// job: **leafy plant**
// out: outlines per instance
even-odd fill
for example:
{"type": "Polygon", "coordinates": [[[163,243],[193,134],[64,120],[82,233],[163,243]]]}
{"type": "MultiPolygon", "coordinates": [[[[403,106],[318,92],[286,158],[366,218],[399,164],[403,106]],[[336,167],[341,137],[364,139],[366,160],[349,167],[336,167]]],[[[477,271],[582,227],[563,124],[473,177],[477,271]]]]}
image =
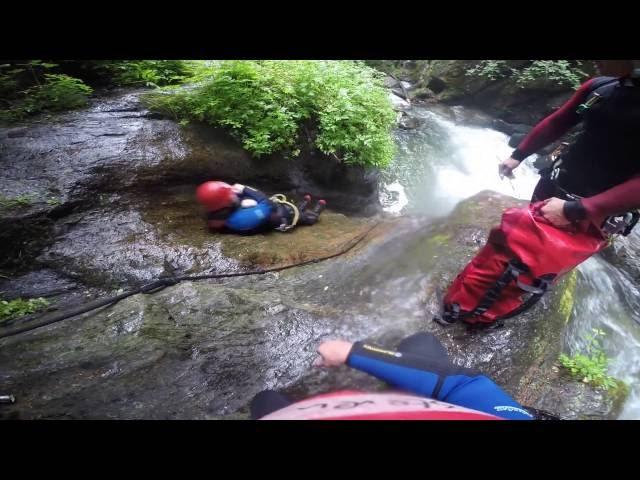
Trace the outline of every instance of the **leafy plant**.
{"type": "Polygon", "coordinates": [[[514,68],[509,65],[508,61],[500,60],[482,60],[475,66],[467,70],[466,74],[470,76],[477,76],[496,80],[502,78],[510,77],[514,79],[517,85],[523,88],[528,87],[539,81],[544,81],[560,85],[568,85],[577,90],[582,80],[588,75],[581,70],[579,61],[557,60],[533,60],[527,65],[522,67],[514,68]]]}
{"type": "Polygon", "coordinates": [[[15,208],[24,207],[31,205],[33,201],[33,196],[24,194],[19,196],[10,198],[2,196],[0,196],[0,209],[11,209],[15,208]]]}
{"type": "Polygon", "coordinates": [[[602,330],[593,328],[591,334],[586,337],[587,344],[585,353],[579,353],[570,357],[564,353],[559,356],[560,364],[574,377],[586,383],[605,388],[606,389],[613,389],[619,387],[619,381],[613,377],[607,375],[609,360],[602,348],[601,344],[598,337],[606,335],[602,330]]]}
{"type": "Polygon", "coordinates": [[[469,76],[476,76],[488,78],[491,80],[495,80],[509,76],[514,70],[508,66],[507,61],[501,60],[482,60],[474,67],[467,70],[466,74],[469,76]]]}
{"type": "Polygon", "coordinates": [[[9,301],[4,300],[0,301],[0,323],[16,318],[29,314],[34,313],[45,308],[50,305],[49,301],[40,297],[35,299],[24,300],[20,298],[9,301]]]}
{"type": "Polygon", "coordinates": [[[9,108],[0,111],[0,119],[7,121],[14,121],[22,119],[29,115],[43,111],[58,111],[77,108],[85,106],[92,92],[92,88],[84,84],[82,80],[63,74],[46,74],[42,75],[44,80],[41,84],[36,76],[37,84],[22,92],[22,97],[16,101],[11,103],[9,108]]]}
{"type": "Polygon", "coordinates": [[[190,119],[228,128],[254,156],[260,156],[282,151],[293,156],[299,155],[303,141],[311,142],[324,153],[331,155],[348,164],[383,166],[389,163],[394,153],[394,143],[390,132],[395,123],[395,115],[381,80],[382,74],[360,62],[346,61],[221,61],[200,63],[193,69],[192,84],[189,88],[171,89],[146,96],[149,107],[168,113],[183,124],[190,119]]]}
{"type": "Polygon", "coordinates": [[[560,84],[566,84],[576,89],[580,86],[581,80],[585,78],[587,74],[566,60],[559,60],[555,61],[547,60],[536,60],[529,66],[518,72],[516,82],[522,87],[534,82],[538,79],[542,79],[554,82],[560,84]]]}
{"type": "Polygon", "coordinates": [[[28,100],[27,104],[33,111],[48,110],[56,111],[84,107],[87,103],[88,97],[93,92],[92,88],[84,84],[82,80],[63,74],[45,74],[45,83],[36,87],[33,87],[27,91],[28,100]]]}
{"type": "Polygon", "coordinates": [[[22,63],[16,62],[4,64],[0,64],[0,99],[5,99],[17,96],[25,86],[38,85],[42,84],[42,75],[46,72],[53,68],[58,67],[58,64],[52,63],[47,63],[40,60],[33,60],[22,63]]]}
{"type": "Polygon", "coordinates": [[[136,85],[154,87],[169,85],[173,85],[182,83],[193,75],[192,66],[189,62],[180,60],[135,60],[131,61],[116,61],[108,62],[104,64],[113,78],[114,83],[121,85],[136,85]]]}

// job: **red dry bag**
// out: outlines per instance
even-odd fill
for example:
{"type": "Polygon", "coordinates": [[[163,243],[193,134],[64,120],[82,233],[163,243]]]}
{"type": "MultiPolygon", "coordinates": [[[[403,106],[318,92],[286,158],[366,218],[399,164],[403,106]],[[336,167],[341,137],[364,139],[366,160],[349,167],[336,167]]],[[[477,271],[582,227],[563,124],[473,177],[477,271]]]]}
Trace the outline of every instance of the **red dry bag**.
{"type": "Polygon", "coordinates": [[[568,229],[558,228],[548,223],[539,212],[543,202],[539,202],[524,208],[512,208],[505,211],[499,226],[491,230],[486,244],[455,279],[449,288],[443,300],[443,320],[450,324],[460,319],[470,324],[488,324],[520,314],[535,304],[555,281],[607,245],[608,239],[594,225],[585,221],[568,229]]]}

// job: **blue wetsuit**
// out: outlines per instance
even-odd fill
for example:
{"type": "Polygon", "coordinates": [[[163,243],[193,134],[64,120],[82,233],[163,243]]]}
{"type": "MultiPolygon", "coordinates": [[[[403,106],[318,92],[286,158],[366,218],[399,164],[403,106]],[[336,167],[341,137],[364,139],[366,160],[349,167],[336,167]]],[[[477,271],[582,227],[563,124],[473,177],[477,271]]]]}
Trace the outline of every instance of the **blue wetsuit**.
{"type": "Polygon", "coordinates": [[[270,217],[274,208],[273,202],[263,193],[257,190],[245,186],[243,192],[239,197],[240,201],[247,199],[252,199],[258,202],[256,206],[244,208],[238,208],[229,215],[225,222],[226,229],[236,233],[254,233],[268,229],[270,221],[270,217]]]}
{"type": "MultiPolygon", "coordinates": [[[[245,186],[242,193],[238,195],[238,201],[236,205],[208,213],[209,227],[214,230],[224,229],[229,232],[248,235],[275,229],[282,226],[291,225],[295,215],[294,210],[287,205],[274,202],[261,191],[245,186]],[[244,199],[251,199],[256,201],[257,205],[250,207],[237,207],[244,199]]],[[[297,225],[312,225],[316,223],[323,208],[326,203],[321,200],[313,210],[306,210],[309,200],[305,200],[297,206],[299,215],[297,225]]]]}
{"type": "Polygon", "coordinates": [[[420,354],[406,351],[391,351],[360,342],[355,342],[347,360],[347,365],[370,374],[398,388],[463,407],[484,412],[507,419],[530,420],[534,418],[505,392],[487,377],[473,370],[453,365],[444,355],[429,355],[428,351],[420,354]]]}
{"type": "Polygon", "coordinates": [[[455,408],[469,409],[463,415],[475,414],[514,420],[533,420],[533,416],[486,376],[467,368],[454,366],[448,359],[446,350],[435,336],[426,331],[411,336],[402,341],[397,350],[393,351],[361,342],[355,342],[345,362],[351,367],[368,373],[388,383],[402,392],[382,392],[374,393],[343,391],[320,395],[295,403],[278,392],[267,390],[256,395],[251,404],[251,416],[255,419],[305,419],[309,418],[322,419],[460,419],[460,413],[455,408]],[[408,397],[403,392],[413,395],[408,397]]]}

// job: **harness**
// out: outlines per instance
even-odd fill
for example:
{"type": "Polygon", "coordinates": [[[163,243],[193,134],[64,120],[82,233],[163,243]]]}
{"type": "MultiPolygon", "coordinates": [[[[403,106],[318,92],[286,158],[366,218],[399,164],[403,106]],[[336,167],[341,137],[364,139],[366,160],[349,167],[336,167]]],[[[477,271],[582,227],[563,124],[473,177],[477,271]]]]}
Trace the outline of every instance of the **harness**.
{"type": "MultiPolygon", "coordinates": [[[[619,234],[623,236],[629,235],[640,219],[640,213],[637,209],[617,215],[613,215],[605,218],[600,228],[603,233],[610,236],[619,234]]],[[[559,182],[559,178],[563,173],[567,173],[566,169],[562,169],[562,156],[570,144],[567,142],[562,142],[550,155],[552,162],[549,175],[549,180],[551,180],[556,191],[556,196],[564,200],[572,201],[581,199],[582,197],[567,191],[560,186],[559,182]]],[[[584,103],[580,104],[576,110],[577,114],[582,115],[596,104],[607,97],[595,91],[605,87],[609,89],[613,89],[616,83],[620,83],[620,79],[603,78],[594,83],[593,89],[584,103]]]]}
{"type": "Polygon", "coordinates": [[[289,202],[284,194],[276,194],[269,198],[274,203],[283,205],[290,210],[293,214],[293,219],[289,225],[283,222],[280,226],[274,229],[282,232],[286,232],[294,228],[297,224],[299,220],[300,216],[299,210],[293,203],[289,202]]]}
{"type": "MultiPolygon", "coordinates": [[[[640,219],[640,211],[636,210],[632,210],[618,215],[612,215],[605,218],[603,222],[599,227],[602,232],[610,236],[619,234],[623,236],[628,236],[640,219]]],[[[558,179],[562,173],[567,171],[561,168],[562,160],[560,155],[569,144],[565,142],[558,147],[551,155],[552,163],[549,179],[553,184],[555,191],[555,196],[564,200],[573,201],[582,199],[583,197],[569,192],[560,186],[558,179]]]]}

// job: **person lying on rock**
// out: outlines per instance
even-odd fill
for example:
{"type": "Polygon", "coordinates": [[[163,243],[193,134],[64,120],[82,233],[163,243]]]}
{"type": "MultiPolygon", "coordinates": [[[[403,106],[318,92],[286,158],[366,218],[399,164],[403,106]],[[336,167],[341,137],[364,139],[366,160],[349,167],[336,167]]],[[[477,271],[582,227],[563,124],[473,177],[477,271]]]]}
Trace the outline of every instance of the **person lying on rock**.
{"type": "Polygon", "coordinates": [[[313,366],[336,367],[344,364],[372,375],[390,384],[395,389],[376,393],[347,390],[317,395],[302,401],[294,402],[276,391],[266,390],[256,394],[251,403],[251,418],[263,420],[498,420],[502,419],[525,420],[535,419],[532,415],[487,377],[471,369],[456,366],[448,360],[446,350],[435,336],[426,332],[412,335],[402,341],[395,352],[362,342],[353,343],[342,340],[325,341],[318,348],[319,355],[313,366]]]}
{"type": "Polygon", "coordinates": [[[207,210],[207,223],[210,230],[219,232],[223,231],[248,235],[272,230],[287,231],[298,225],[312,225],[317,222],[322,211],[326,205],[326,201],[321,198],[313,209],[307,209],[311,200],[311,195],[305,195],[304,200],[296,206],[289,202],[282,196],[269,197],[259,190],[239,184],[230,185],[219,181],[210,181],[202,184],[197,189],[196,196],[198,200],[207,210]]]}

